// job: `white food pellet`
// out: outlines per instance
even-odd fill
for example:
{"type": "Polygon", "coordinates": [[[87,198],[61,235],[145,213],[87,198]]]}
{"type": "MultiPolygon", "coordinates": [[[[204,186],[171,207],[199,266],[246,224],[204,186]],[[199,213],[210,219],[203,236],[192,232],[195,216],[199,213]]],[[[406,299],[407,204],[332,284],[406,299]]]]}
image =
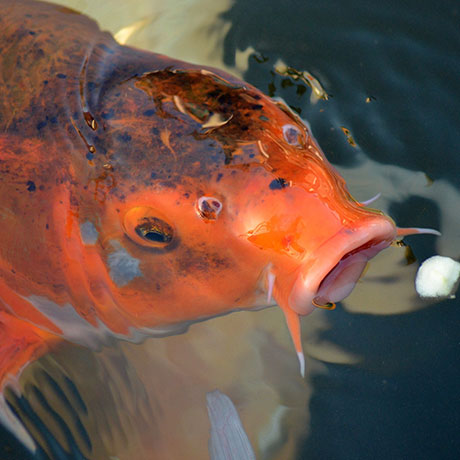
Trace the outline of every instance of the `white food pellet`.
{"type": "Polygon", "coordinates": [[[428,297],[432,298],[439,297],[455,297],[453,291],[460,277],[460,263],[448,257],[438,256],[433,256],[422,263],[418,270],[415,281],[415,288],[420,297],[428,297]]]}

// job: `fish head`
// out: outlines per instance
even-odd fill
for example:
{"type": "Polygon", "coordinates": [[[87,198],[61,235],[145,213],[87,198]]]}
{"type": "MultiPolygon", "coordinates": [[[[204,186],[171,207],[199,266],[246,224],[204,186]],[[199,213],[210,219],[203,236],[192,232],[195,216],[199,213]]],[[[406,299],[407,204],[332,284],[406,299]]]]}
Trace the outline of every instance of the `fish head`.
{"type": "Polygon", "coordinates": [[[89,200],[101,216],[98,225],[98,250],[106,268],[111,292],[116,302],[138,325],[151,326],[205,318],[238,309],[259,307],[274,303],[271,297],[289,314],[306,315],[316,307],[342,300],[351,292],[370,258],[391,244],[396,236],[396,228],[392,220],[380,212],[363,206],[351,197],[343,179],[325,157],[306,124],[282,102],[273,100],[248,84],[215,70],[169,66],[119,83],[106,91],[97,115],[104,120],[104,137],[97,149],[107,153],[94,158],[96,170],[111,176],[110,185],[98,199],[89,200]]]}

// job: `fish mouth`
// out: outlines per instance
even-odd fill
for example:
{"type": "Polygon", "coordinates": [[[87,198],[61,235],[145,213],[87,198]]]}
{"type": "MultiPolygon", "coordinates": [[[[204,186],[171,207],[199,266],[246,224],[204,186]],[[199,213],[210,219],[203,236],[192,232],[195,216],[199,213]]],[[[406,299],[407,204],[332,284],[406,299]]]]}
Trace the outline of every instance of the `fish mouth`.
{"type": "Polygon", "coordinates": [[[319,247],[308,259],[303,265],[292,289],[289,299],[289,307],[301,316],[309,313],[316,307],[323,307],[327,308],[347,297],[352,291],[365,269],[369,260],[392,243],[397,235],[396,227],[392,221],[384,217],[379,217],[372,221],[367,222],[358,228],[344,228],[319,247]]]}

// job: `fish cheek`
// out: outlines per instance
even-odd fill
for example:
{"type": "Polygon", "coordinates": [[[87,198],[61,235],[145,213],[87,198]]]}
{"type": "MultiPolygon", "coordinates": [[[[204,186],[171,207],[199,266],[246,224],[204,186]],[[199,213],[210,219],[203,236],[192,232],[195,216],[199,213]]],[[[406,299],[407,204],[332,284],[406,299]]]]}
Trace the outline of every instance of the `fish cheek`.
{"type": "Polygon", "coordinates": [[[143,290],[153,297],[160,296],[163,300],[169,297],[172,289],[174,289],[174,285],[176,281],[176,277],[174,271],[170,266],[169,261],[162,257],[149,255],[149,264],[143,264],[142,268],[145,275],[143,282],[144,283],[143,290]]]}
{"type": "Polygon", "coordinates": [[[219,275],[223,272],[232,268],[235,264],[230,258],[207,247],[203,244],[196,248],[185,246],[183,247],[175,261],[175,269],[179,278],[187,278],[204,279],[209,280],[219,275]]]}

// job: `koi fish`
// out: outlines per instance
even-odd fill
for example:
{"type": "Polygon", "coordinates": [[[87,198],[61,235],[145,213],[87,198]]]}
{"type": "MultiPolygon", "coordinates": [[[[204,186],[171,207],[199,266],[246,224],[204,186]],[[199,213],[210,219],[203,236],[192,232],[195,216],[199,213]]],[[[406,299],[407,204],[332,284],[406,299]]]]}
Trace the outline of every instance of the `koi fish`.
{"type": "MultiPolygon", "coordinates": [[[[402,235],[434,231],[419,229],[398,229],[389,217],[354,200],[343,179],[327,160],[306,124],[282,102],[274,101],[254,87],[220,70],[194,65],[118,44],[109,33],[101,32],[95,22],[69,8],[31,0],[0,0],[0,229],[0,391],[8,384],[14,387],[24,366],[66,341],[97,349],[112,337],[131,341],[184,331],[191,323],[237,310],[279,305],[284,313],[304,374],[299,318],[319,307],[329,307],[349,295],[370,259],[402,235]]],[[[3,399],[0,400],[0,420],[16,432],[20,430],[3,399]]]]}

